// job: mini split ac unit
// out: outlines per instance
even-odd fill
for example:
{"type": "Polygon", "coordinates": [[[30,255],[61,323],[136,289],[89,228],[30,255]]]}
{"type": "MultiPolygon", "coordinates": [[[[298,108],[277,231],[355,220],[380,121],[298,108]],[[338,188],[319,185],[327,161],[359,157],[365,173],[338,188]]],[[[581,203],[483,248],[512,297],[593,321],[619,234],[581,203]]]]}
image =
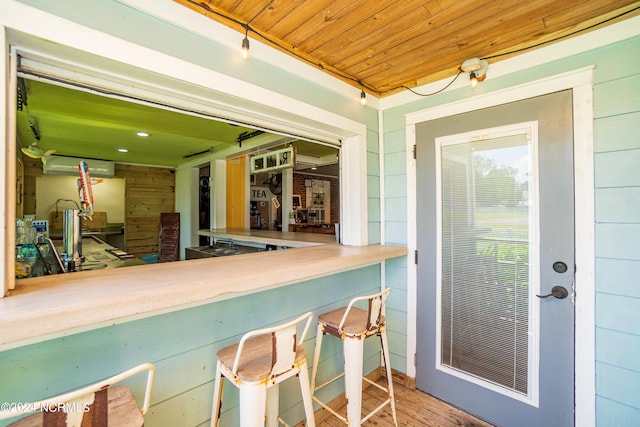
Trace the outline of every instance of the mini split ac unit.
{"type": "Polygon", "coordinates": [[[114,163],[108,161],[87,159],[50,155],[43,163],[43,174],[52,175],[72,175],[79,176],[79,171],[78,166],[81,161],[84,160],[89,168],[91,178],[92,177],[113,177],[114,173],[114,163]]]}

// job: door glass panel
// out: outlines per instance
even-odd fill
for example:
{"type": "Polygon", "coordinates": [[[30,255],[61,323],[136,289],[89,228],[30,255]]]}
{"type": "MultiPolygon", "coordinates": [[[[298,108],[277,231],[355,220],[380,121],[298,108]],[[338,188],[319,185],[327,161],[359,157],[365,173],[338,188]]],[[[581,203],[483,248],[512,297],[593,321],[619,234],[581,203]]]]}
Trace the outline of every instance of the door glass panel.
{"type": "Polygon", "coordinates": [[[494,388],[504,389],[508,393],[529,395],[532,375],[530,320],[530,291],[534,259],[529,258],[536,240],[532,237],[536,227],[531,226],[534,216],[535,193],[532,155],[531,126],[521,127],[517,129],[494,131],[480,137],[472,135],[454,136],[436,139],[439,149],[439,232],[440,262],[439,270],[440,316],[440,368],[455,371],[457,375],[494,388]]]}

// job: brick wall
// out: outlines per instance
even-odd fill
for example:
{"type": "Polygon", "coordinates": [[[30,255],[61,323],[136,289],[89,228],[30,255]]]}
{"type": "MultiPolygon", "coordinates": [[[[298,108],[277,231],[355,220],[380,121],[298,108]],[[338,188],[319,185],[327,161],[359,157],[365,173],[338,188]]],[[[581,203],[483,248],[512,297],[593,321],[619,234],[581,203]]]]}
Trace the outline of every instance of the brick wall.
{"type": "Polygon", "coordinates": [[[306,198],[306,193],[305,180],[311,179],[329,181],[330,183],[330,219],[331,223],[339,223],[340,202],[339,179],[337,178],[332,178],[324,176],[319,176],[304,174],[294,174],[293,179],[293,195],[300,195],[302,206],[306,207],[307,203],[306,198]]]}

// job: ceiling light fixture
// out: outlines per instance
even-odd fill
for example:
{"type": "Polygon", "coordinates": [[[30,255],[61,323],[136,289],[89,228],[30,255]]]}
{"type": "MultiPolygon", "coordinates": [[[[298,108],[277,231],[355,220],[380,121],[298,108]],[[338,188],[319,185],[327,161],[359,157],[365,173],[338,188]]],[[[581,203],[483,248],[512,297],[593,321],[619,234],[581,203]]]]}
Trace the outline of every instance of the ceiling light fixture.
{"type": "Polygon", "coordinates": [[[249,26],[250,25],[246,24],[244,25],[245,29],[245,36],[243,40],[242,41],[242,52],[241,52],[243,60],[248,60],[250,56],[249,40],[248,37],[249,26]]]}
{"type": "Polygon", "coordinates": [[[150,136],[150,134],[146,132],[140,131],[135,133],[137,134],[136,135],[140,137],[146,137],[150,136]]]}
{"type": "Polygon", "coordinates": [[[123,153],[127,153],[128,151],[128,149],[122,148],[118,148],[117,151],[123,153]]]}
{"type": "Polygon", "coordinates": [[[471,87],[475,87],[478,82],[483,82],[486,78],[486,73],[488,69],[488,63],[486,60],[477,58],[472,58],[463,62],[460,68],[462,72],[468,73],[470,81],[471,87]]]}

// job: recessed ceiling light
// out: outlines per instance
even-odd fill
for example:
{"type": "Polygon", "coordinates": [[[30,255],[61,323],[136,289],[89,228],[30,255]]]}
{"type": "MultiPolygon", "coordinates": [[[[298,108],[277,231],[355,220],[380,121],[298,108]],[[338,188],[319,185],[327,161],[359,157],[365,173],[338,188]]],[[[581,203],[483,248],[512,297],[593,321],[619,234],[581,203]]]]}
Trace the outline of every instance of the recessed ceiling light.
{"type": "Polygon", "coordinates": [[[123,153],[127,153],[128,151],[128,149],[124,148],[120,148],[116,150],[123,153]]]}
{"type": "Polygon", "coordinates": [[[317,170],[317,167],[311,167],[312,170],[317,170]]]}
{"type": "Polygon", "coordinates": [[[150,134],[146,132],[140,131],[136,133],[136,135],[142,137],[146,137],[150,136],[150,134]]]}

